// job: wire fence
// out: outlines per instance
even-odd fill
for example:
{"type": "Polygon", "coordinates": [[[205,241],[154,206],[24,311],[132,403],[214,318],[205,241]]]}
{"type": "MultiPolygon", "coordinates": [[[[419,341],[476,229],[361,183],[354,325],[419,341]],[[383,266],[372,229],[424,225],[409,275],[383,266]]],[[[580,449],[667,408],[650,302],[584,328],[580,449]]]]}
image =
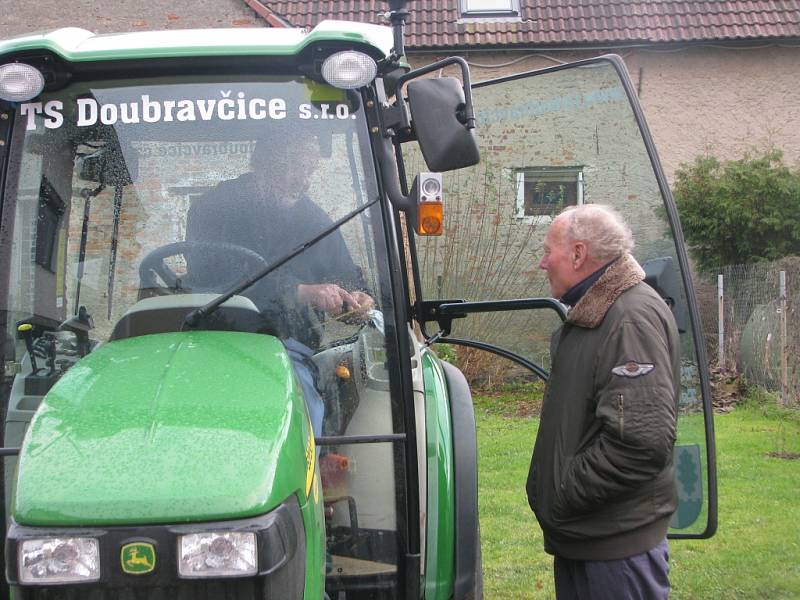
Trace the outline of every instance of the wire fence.
{"type": "Polygon", "coordinates": [[[704,331],[704,338],[709,357],[725,369],[736,369],[750,382],[779,393],[783,405],[800,407],[800,257],[787,257],[777,261],[727,266],[695,278],[704,331]]]}

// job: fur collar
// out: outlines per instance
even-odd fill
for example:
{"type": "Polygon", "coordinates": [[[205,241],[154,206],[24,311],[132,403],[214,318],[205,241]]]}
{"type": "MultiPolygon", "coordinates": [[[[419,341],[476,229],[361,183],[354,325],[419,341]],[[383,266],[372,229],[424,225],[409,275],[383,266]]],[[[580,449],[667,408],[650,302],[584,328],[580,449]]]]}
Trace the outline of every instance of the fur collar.
{"type": "Polygon", "coordinates": [[[644,271],[630,254],[626,254],[612,264],[597,281],[592,284],[585,294],[569,312],[567,318],[568,323],[588,328],[595,328],[600,325],[610,307],[622,293],[634,286],[644,279],[644,271]]]}

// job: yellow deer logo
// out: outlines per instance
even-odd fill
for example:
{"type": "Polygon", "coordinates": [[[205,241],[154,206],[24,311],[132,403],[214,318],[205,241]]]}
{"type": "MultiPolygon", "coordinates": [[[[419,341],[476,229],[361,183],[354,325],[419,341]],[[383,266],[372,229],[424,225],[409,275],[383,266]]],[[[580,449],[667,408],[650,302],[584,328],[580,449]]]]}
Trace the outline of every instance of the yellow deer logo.
{"type": "Polygon", "coordinates": [[[138,542],[124,545],[121,552],[121,561],[122,569],[125,573],[132,574],[145,574],[153,571],[155,567],[155,549],[153,545],[145,542],[138,542]]]}

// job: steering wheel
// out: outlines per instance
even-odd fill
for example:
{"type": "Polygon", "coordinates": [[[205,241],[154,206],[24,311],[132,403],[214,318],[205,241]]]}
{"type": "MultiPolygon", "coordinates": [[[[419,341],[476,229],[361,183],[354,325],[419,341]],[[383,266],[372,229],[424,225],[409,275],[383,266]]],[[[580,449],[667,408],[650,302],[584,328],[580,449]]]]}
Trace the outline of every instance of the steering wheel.
{"type": "Polygon", "coordinates": [[[140,285],[141,289],[162,287],[158,282],[156,276],[164,283],[167,288],[177,290],[184,286],[196,292],[203,291],[223,292],[244,277],[268,265],[267,261],[260,255],[252,250],[235,244],[223,242],[181,241],[156,248],[145,256],[139,266],[140,285]],[[164,259],[182,255],[187,258],[187,263],[194,262],[193,269],[199,272],[188,272],[184,274],[177,274],[167,266],[164,259]]]}

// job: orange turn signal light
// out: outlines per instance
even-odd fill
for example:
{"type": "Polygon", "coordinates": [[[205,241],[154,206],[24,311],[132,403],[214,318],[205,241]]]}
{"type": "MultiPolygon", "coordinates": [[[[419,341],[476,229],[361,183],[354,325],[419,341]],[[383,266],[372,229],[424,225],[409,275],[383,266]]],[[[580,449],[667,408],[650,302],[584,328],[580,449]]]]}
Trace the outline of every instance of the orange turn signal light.
{"type": "Polygon", "coordinates": [[[440,202],[420,202],[417,206],[417,220],[415,224],[416,233],[421,236],[440,236],[443,232],[443,204],[440,202]]]}
{"type": "Polygon", "coordinates": [[[335,371],[336,375],[341,379],[345,380],[349,380],[351,377],[351,373],[349,367],[345,363],[341,363],[336,366],[335,371]]]}

